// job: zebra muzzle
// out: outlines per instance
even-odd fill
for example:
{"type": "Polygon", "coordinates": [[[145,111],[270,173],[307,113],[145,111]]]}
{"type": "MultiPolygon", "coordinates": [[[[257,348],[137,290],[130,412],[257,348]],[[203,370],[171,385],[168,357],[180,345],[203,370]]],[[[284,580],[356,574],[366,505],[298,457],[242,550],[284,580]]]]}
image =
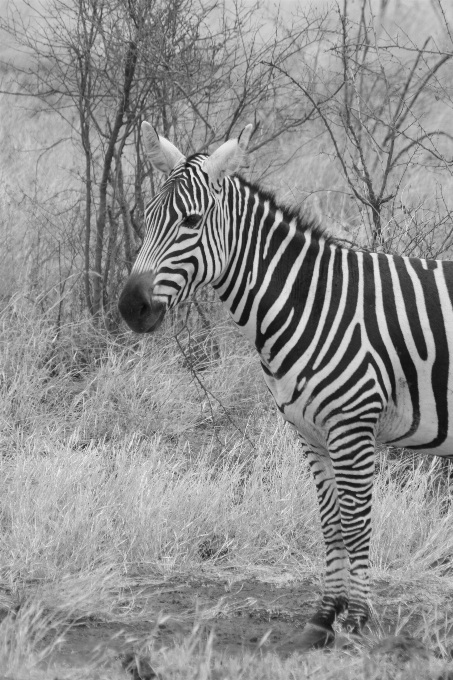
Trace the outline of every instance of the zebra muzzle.
{"type": "Polygon", "coordinates": [[[132,274],[127,281],[119,300],[118,307],[123,318],[131,329],[138,333],[150,333],[156,330],[160,326],[166,311],[166,304],[153,297],[153,286],[154,274],[143,273],[141,274],[132,274]]]}

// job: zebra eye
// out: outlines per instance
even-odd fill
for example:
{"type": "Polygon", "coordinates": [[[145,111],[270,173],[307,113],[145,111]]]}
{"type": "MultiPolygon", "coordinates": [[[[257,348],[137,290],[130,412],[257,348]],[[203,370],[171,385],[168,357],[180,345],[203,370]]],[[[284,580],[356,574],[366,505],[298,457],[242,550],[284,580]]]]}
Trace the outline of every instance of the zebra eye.
{"type": "Polygon", "coordinates": [[[199,222],[201,218],[201,215],[196,214],[192,214],[185,217],[182,222],[182,225],[189,228],[194,228],[199,222]]]}

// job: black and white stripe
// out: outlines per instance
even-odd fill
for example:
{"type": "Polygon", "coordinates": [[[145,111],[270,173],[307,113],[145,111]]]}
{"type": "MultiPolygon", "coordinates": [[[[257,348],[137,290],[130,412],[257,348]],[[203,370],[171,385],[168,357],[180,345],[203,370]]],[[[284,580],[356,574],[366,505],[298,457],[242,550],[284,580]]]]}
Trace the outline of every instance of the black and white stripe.
{"type": "MultiPolygon", "coordinates": [[[[209,282],[260,355],[265,380],[284,418],[296,428],[312,470],[317,489],[327,560],[325,591],[321,605],[305,629],[300,647],[321,646],[333,639],[332,624],[337,614],[347,609],[346,629],[358,632],[367,618],[368,566],[375,440],[445,456],[453,455],[453,377],[450,357],[453,350],[453,263],[353,251],[336,243],[314,224],[277,205],[273,197],[228,171],[234,170],[233,145],[229,141],[211,157],[196,155],[186,160],[181,156],[161,192],[151,201],[146,212],[148,232],[133,271],[120,299],[120,308],[129,325],[137,331],[155,331],[155,305],[170,308],[209,282]],[[187,225],[188,216],[200,216],[196,224],[187,225]]],[[[242,150],[240,140],[235,147],[236,156],[242,150]]]]}

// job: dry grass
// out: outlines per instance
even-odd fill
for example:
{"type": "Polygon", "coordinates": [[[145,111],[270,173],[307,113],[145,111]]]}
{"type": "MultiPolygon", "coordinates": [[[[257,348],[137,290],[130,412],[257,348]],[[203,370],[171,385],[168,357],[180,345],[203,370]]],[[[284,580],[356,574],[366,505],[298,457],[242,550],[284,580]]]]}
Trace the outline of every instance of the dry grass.
{"type": "MultiPolygon", "coordinates": [[[[309,580],[315,593],[322,589],[323,546],[313,485],[293,435],[281,421],[262,382],[257,357],[220,317],[216,332],[221,345],[220,358],[195,377],[180,354],[170,328],[154,337],[113,336],[86,321],[55,327],[59,298],[64,298],[64,318],[80,319],[83,303],[80,280],[82,244],[77,186],[80,160],[61,121],[51,115],[25,111],[1,96],[3,144],[1,173],[1,300],[10,300],[0,316],[0,608],[0,673],[16,680],[118,680],[127,677],[109,652],[102,652],[83,667],[51,666],[63,637],[80,622],[133,621],[138,608],[126,589],[127,579],[137,573],[150,577],[211,572],[222,578],[272,575],[309,580]],[[215,547],[206,555],[205,544],[215,547]],[[68,283],[61,295],[61,280],[68,283]]],[[[453,515],[449,485],[438,464],[420,460],[412,466],[384,450],[376,479],[371,557],[374,605],[373,635],[358,647],[281,658],[277,653],[225,655],[200,627],[170,648],[156,649],[152,633],[142,649],[163,679],[326,680],[446,680],[453,643],[451,630],[453,515]],[[386,636],[386,612],[396,635],[405,630],[408,617],[413,634],[432,654],[406,654],[383,645],[375,654],[376,636],[386,636]]],[[[315,126],[298,139],[301,150],[281,174],[266,179],[284,203],[305,207],[336,235],[364,241],[363,216],[315,126]]],[[[413,165],[400,192],[403,237],[416,220],[421,229],[444,207],[437,192],[441,184],[447,197],[452,177],[439,175],[428,166],[413,165]]],[[[274,152],[284,159],[293,156],[294,139],[281,139],[274,152]]],[[[435,106],[429,113],[432,126],[450,129],[435,106]]],[[[263,171],[259,153],[250,159],[256,177],[263,171]]]]}
{"type": "MultiPolygon", "coordinates": [[[[0,412],[2,420],[0,492],[2,609],[9,612],[0,627],[0,668],[14,677],[42,677],[42,660],[50,656],[64,630],[85,617],[107,618],[134,616],[121,590],[124,579],[136,572],[167,576],[173,573],[192,573],[210,566],[252,576],[262,569],[312,580],[315,590],[321,589],[323,553],[314,488],[297,443],[265,395],[250,351],[231,337],[223,347],[220,360],[198,377],[214,397],[203,390],[183,361],[169,334],[144,339],[109,337],[92,329],[89,324],[65,327],[57,337],[53,325],[18,298],[2,315],[0,366],[0,412]],[[202,549],[208,540],[217,548],[208,558],[202,549]]],[[[375,586],[374,600],[381,608],[399,599],[419,622],[417,636],[442,656],[450,647],[448,595],[452,588],[453,518],[447,480],[439,477],[436,463],[403,464],[383,452],[375,487],[372,575],[375,586]]],[[[233,678],[360,678],[367,667],[368,678],[438,677],[444,661],[431,656],[421,670],[388,662],[388,672],[375,669],[364,648],[281,660],[278,656],[223,658],[199,632],[174,649],[150,652],[163,677],[198,678],[206,677],[233,678]]],[[[91,665],[67,677],[90,677],[91,665]]],[[[395,631],[406,623],[401,617],[395,631]]]]}

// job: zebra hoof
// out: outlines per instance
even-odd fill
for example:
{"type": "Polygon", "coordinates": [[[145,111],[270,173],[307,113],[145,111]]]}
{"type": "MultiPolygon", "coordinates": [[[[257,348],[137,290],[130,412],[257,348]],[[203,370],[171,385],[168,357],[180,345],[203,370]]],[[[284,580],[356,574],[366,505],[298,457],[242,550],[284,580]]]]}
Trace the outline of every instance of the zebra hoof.
{"type": "Polygon", "coordinates": [[[320,649],[332,647],[335,641],[335,635],[333,629],[329,626],[324,626],[312,623],[307,623],[303,631],[301,636],[297,641],[297,649],[302,652],[316,649],[320,649]]]}

